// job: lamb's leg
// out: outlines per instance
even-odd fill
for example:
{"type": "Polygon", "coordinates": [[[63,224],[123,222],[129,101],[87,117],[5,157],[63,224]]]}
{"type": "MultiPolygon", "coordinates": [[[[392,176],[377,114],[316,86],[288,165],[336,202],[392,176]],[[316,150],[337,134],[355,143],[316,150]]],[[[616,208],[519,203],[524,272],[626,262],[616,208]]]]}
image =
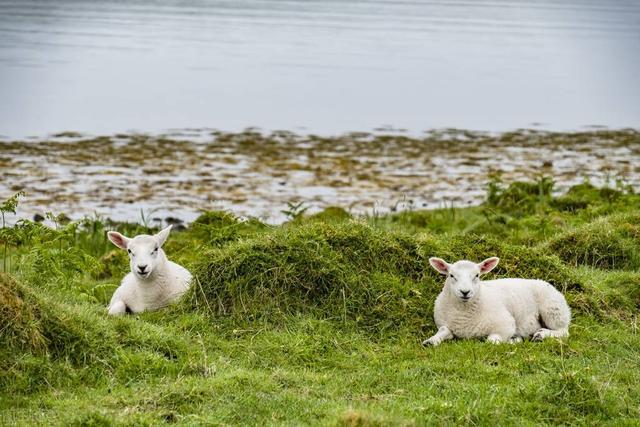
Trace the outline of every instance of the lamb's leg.
{"type": "Polygon", "coordinates": [[[497,344],[502,343],[507,341],[504,337],[499,334],[490,334],[487,338],[487,342],[494,343],[492,344],[497,344]]]}
{"type": "Polygon", "coordinates": [[[503,310],[495,313],[496,317],[495,323],[491,327],[492,332],[487,336],[487,342],[497,344],[506,342],[513,343],[516,335],[516,322],[514,317],[506,310],[503,310]]]}
{"type": "Polygon", "coordinates": [[[435,346],[439,345],[442,341],[448,340],[454,338],[452,333],[447,326],[441,326],[438,330],[436,334],[426,340],[422,342],[422,345],[426,346],[430,345],[435,346]]]}
{"type": "Polygon", "coordinates": [[[571,316],[569,307],[563,295],[549,284],[547,290],[542,296],[539,302],[539,313],[544,326],[534,333],[532,337],[532,341],[541,341],[546,338],[552,337],[559,338],[569,337],[568,330],[571,316]]]}
{"type": "Polygon", "coordinates": [[[119,300],[109,305],[108,314],[114,316],[119,316],[125,314],[127,309],[126,305],[123,301],[119,300]]]}
{"type": "Polygon", "coordinates": [[[522,337],[518,336],[515,335],[508,338],[506,338],[503,336],[499,334],[492,334],[487,337],[487,342],[494,343],[492,344],[497,344],[506,342],[512,344],[514,344],[519,343],[523,341],[522,337]]]}

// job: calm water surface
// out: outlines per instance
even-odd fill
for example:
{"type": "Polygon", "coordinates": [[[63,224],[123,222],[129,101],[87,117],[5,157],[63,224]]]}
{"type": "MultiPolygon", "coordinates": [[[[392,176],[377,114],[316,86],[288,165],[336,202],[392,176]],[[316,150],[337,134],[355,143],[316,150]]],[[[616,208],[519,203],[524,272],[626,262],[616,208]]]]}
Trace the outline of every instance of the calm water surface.
{"type": "Polygon", "coordinates": [[[234,131],[249,126],[330,133],[389,126],[417,133],[427,128],[444,127],[504,130],[541,124],[544,128],[563,130],[595,125],[638,127],[640,121],[640,1],[608,0],[550,1],[385,1],[379,0],[343,1],[261,1],[257,0],[211,1],[92,1],[0,0],[0,135],[12,138],[69,130],[98,134],[135,130],[157,132],[172,128],[211,127],[234,131]]]}

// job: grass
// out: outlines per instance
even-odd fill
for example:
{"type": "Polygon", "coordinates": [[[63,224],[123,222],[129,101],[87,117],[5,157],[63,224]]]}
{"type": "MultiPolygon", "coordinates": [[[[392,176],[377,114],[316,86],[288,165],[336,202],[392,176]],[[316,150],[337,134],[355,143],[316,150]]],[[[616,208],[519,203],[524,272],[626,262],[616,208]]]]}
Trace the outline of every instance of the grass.
{"type": "Polygon", "coordinates": [[[94,218],[52,229],[25,220],[0,234],[6,270],[0,276],[0,425],[257,425],[325,425],[348,426],[460,424],[472,425],[607,424],[637,425],[640,417],[640,339],[637,314],[640,307],[639,236],[640,197],[627,189],[599,189],[583,183],[563,196],[553,196],[551,180],[542,179],[534,183],[490,184],[486,203],[475,207],[406,212],[374,218],[354,218],[337,207],[314,215],[294,214],[289,222],[275,228],[254,220],[242,221],[225,212],[206,212],[185,231],[173,233],[166,245],[169,256],[194,271],[197,282],[180,304],[161,311],[114,319],[106,316],[104,307],[127,267],[127,258],[106,243],[105,230],[115,228],[130,235],[150,230],[137,224],[106,224],[94,218]],[[443,279],[428,267],[427,259],[434,254],[448,259],[502,257],[493,277],[518,276],[544,278],[566,293],[574,314],[570,339],[511,345],[491,345],[478,340],[454,340],[436,348],[423,348],[419,342],[434,332],[432,309],[443,279]]]}

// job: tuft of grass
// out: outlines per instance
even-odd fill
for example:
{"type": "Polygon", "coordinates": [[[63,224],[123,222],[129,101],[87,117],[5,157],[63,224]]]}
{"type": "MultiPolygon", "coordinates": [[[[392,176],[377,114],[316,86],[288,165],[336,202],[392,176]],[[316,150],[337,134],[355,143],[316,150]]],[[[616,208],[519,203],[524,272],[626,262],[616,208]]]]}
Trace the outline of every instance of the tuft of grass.
{"type": "Polygon", "coordinates": [[[267,229],[267,225],[254,218],[246,220],[241,220],[231,213],[220,211],[208,211],[201,214],[194,222],[191,226],[192,234],[204,243],[210,246],[221,246],[244,237],[250,236],[263,230],[267,229]]]}

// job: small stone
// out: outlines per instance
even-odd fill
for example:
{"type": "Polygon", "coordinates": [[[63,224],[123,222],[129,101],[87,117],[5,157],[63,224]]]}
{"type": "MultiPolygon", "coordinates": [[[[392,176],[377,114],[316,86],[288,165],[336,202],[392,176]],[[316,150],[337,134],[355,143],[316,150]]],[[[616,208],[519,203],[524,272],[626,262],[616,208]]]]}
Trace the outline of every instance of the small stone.
{"type": "Polygon", "coordinates": [[[38,213],[36,213],[33,217],[33,221],[38,223],[44,221],[45,219],[46,218],[42,215],[38,213]]]}
{"type": "Polygon", "coordinates": [[[181,224],[177,224],[172,227],[172,231],[181,232],[181,231],[185,231],[187,228],[185,225],[181,224]]]}
{"type": "Polygon", "coordinates": [[[166,217],[165,220],[167,224],[175,225],[182,224],[184,221],[179,218],[173,217],[166,217]]]}
{"type": "Polygon", "coordinates": [[[60,224],[65,225],[71,222],[72,221],[70,217],[63,213],[62,213],[58,215],[56,219],[60,224]]]}

